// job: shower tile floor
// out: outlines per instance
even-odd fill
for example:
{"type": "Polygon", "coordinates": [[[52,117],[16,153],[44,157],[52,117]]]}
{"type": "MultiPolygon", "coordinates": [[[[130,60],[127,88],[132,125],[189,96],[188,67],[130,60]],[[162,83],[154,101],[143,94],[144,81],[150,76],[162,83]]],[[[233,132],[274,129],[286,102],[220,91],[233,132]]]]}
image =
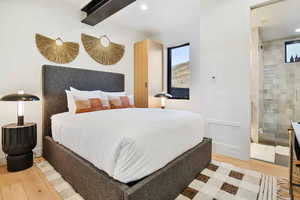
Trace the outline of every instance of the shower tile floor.
{"type": "Polygon", "coordinates": [[[264,161],[284,166],[288,166],[289,160],[289,149],[288,147],[280,146],[275,146],[260,144],[255,143],[251,143],[251,150],[250,157],[253,159],[264,161]]]}

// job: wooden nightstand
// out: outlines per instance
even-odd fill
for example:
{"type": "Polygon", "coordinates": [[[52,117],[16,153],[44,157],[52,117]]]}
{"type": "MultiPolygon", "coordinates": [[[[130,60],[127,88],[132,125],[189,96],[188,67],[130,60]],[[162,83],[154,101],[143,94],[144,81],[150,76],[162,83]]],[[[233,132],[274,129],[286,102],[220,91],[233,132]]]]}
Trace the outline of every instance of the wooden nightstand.
{"type": "Polygon", "coordinates": [[[32,149],[36,146],[37,142],[37,125],[34,123],[27,123],[19,127],[17,124],[9,124],[2,127],[2,148],[5,153],[8,154],[7,159],[7,171],[12,172],[23,170],[29,168],[33,165],[33,154],[32,149]]]}

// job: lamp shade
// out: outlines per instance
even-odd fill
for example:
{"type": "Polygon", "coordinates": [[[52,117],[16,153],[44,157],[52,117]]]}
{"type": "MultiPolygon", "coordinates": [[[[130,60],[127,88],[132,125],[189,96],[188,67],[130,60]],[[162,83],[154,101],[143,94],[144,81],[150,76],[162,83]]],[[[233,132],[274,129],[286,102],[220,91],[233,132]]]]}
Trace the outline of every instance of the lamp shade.
{"type": "Polygon", "coordinates": [[[35,96],[36,95],[26,94],[8,94],[10,95],[3,96],[0,100],[1,101],[38,101],[40,100],[39,97],[35,96]]]}
{"type": "Polygon", "coordinates": [[[171,95],[167,93],[159,93],[154,96],[155,97],[159,98],[163,97],[168,98],[172,98],[172,95],[171,95]]]}

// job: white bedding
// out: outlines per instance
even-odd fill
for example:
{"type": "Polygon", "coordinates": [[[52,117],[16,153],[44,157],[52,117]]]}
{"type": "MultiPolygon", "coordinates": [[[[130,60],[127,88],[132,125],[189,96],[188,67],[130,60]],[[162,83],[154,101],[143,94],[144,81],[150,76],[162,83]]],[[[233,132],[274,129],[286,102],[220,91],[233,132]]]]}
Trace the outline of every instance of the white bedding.
{"type": "Polygon", "coordinates": [[[79,114],[63,113],[52,116],[52,135],[54,140],[62,144],[92,163],[115,179],[125,183],[138,180],[158,170],[183,153],[192,148],[202,141],[204,133],[204,123],[201,115],[186,111],[165,110],[157,109],[145,109],[132,108],[128,109],[123,109],[109,110],[79,114]]]}

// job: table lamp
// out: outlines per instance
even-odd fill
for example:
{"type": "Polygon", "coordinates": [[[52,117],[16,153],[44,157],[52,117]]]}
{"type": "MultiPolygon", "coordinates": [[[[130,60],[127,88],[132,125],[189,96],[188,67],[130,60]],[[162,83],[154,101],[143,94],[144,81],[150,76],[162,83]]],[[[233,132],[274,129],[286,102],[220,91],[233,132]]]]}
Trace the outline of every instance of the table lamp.
{"type": "Polygon", "coordinates": [[[156,98],[160,98],[161,100],[161,108],[164,109],[165,109],[166,103],[166,99],[172,98],[172,95],[168,94],[169,93],[161,92],[163,93],[159,93],[155,95],[156,98]]]}
{"type": "Polygon", "coordinates": [[[22,91],[18,91],[18,93],[14,94],[10,94],[5,96],[0,99],[0,101],[17,101],[17,125],[19,126],[23,126],[24,124],[24,102],[27,101],[39,101],[40,99],[36,96],[29,94],[25,94],[24,91],[20,90],[22,91]]]}

